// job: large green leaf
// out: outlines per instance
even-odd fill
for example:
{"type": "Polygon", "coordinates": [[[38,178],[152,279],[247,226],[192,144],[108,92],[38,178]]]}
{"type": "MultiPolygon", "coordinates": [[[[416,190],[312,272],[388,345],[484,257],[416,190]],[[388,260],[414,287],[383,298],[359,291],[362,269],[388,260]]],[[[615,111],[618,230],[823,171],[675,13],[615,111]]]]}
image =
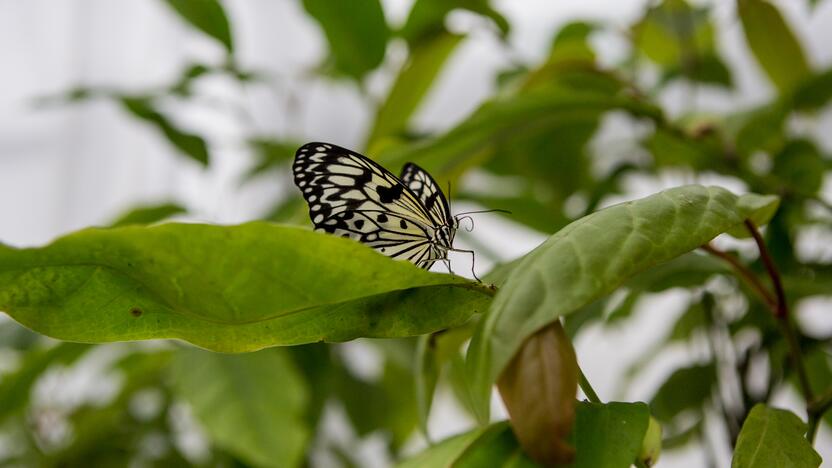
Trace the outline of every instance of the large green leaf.
{"type": "Polygon", "coordinates": [[[806,430],[806,424],[790,411],[769,407],[763,404],[757,404],[752,410],[744,423],[738,438],[732,463],[733,468],[777,468],[781,467],[808,468],[818,467],[821,463],[821,458],[804,437],[806,430]]]}
{"type": "Polygon", "coordinates": [[[283,349],[271,349],[253,353],[231,355],[215,353],[194,349],[185,349],[178,352],[173,361],[171,376],[178,394],[189,402],[195,414],[214,443],[256,466],[290,467],[298,466],[303,457],[310,434],[304,415],[307,400],[303,380],[283,349]]]}
{"type": "Polygon", "coordinates": [[[487,421],[489,397],[492,385],[525,339],[560,316],[567,315],[619,287],[625,280],[639,272],[695,249],[723,232],[741,230],[744,219],[753,218],[759,224],[765,223],[777,204],[777,197],[750,194],[739,197],[719,187],[706,187],[693,185],[670,189],[646,198],[613,206],[580,219],[562,229],[525,257],[513,271],[498,293],[489,311],[479,323],[468,353],[473,395],[480,420],[487,421]]]}
{"type": "Polygon", "coordinates": [[[192,25],[221,43],[229,53],[233,53],[233,40],[228,19],[221,3],[216,0],[166,0],[166,3],[180,15],[185,20],[192,25]]]}
{"type": "Polygon", "coordinates": [[[571,438],[576,450],[576,457],[573,468],[629,468],[638,455],[649,422],[649,411],[645,403],[631,403],[611,402],[606,404],[585,402],[577,402],[576,424],[571,438]]]}
{"type": "Polygon", "coordinates": [[[442,33],[428,41],[423,42],[412,48],[408,61],[399,73],[387,97],[377,111],[374,126],[370,133],[368,147],[372,146],[373,142],[385,136],[394,136],[407,130],[407,124],[411,116],[421,103],[448,59],[464,37],[448,33],[442,33]]]}
{"type": "Polygon", "coordinates": [[[110,229],[89,229],[72,234],[42,248],[18,249],[0,245],[0,309],[31,329],[53,337],[71,341],[98,342],[160,338],[180,338],[209,349],[232,352],[250,351],[268,346],[346,340],[358,337],[397,337],[424,334],[460,324],[489,305],[491,291],[486,287],[455,276],[426,272],[405,261],[394,261],[356,242],[299,228],[258,222],[229,227],[192,224],[166,224],[150,227],[129,227],[110,229]]]}
{"type": "Polygon", "coordinates": [[[442,467],[450,467],[459,457],[486,429],[478,429],[451,437],[411,458],[398,465],[401,468],[442,467]]]}
{"type": "Polygon", "coordinates": [[[445,33],[445,16],[454,9],[464,9],[491,19],[497,26],[504,37],[509,32],[510,26],[507,20],[498,12],[490,6],[488,0],[416,0],[400,33],[412,47],[423,42],[432,40],[436,36],[445,33]]]}
{"type": "Polygon", "coordinates": [[[738,11],[749,47],[760,65],[773,83],[783,95],[793,91],[798,84],[810,76],[811,70],[803,49],[801,45],[775,6],[765,0],[738,0],[738,11]]]}
{"type": "Polygon", "coordinates": [[[303,5],[306,10],[322,27],[326,36],[336,71],[357,79],[362,78],[366,73],[380,65],[385,55],[387,41],[390,33],[379,0],[354,0],[349,2],[322,0],[303,0],[303,5]]]}

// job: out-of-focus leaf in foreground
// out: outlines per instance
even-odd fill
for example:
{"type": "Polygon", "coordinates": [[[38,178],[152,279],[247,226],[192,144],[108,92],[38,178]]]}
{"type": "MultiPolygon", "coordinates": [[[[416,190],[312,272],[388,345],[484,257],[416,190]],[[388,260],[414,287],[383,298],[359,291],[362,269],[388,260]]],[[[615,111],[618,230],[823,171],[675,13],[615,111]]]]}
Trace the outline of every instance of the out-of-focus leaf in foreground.
{"type": "Polygon", "coordinates": [[[161,221],[175,215],[185,213],[187,210],[182,206],[175,203],[168,202],[154,205],[148,205],[138,206],[119,216],[111,224],[112,227],[126,226],[131,225],[142,225],[149,224],[161,221]]]}
{"type": "Polygon", "coordinates": [[[552,236],[528,255],[512,270],[485,317],[480,321],[468,351],[469,371],[475,408],[481,421],[488,420],[488,403],[492,385],[526,338],[557,318],[571,313],[612,291],[633,275],[699,247],[723,232],[741,233],[745,219],[752,218],[758,225],[766,222],[779,202],[776,197],[750,194],[739,197],[721,188],[692,185],[667,190],[645,198],[613,206],[575,221],[552,236]]]}
{"type": "Polygon", "coordinates": [[[821,458],[804,437],[806,430],[806,424],[790,411],[769,407],[763,404],[758,404],[752,410],[744,423],[737,442],[732,463],[732,468],[763,468],[773,467],[815,468],[821,465],[821,458]]]}
{"type": "Polygon", "coordinates": [[[392,260],[356,242],[299,228],[258,222],[228,227],[192,224],[166,224],[150,227],[129,227],[109,229],[88,229],[66,236],[43,248],[17,249],[0,245],[0,309],[31,329],[67,341],[98,342],[160,338],[179,338],[209,349],[231,352],[253,351],[267,346],[347,340],[359,337],[403,337],[432,332],[464,323],[471,315],[487,308],[491,293],[483,286],[458,277],[424,271],[407,262],[392,260]]]}

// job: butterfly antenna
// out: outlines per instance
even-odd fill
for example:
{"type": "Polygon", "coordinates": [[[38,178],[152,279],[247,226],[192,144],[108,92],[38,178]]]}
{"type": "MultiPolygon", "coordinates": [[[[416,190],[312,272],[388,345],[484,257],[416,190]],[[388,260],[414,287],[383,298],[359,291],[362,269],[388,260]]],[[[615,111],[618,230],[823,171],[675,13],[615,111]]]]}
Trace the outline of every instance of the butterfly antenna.
{"type": "Polygon", "coordinates": [[[470,216],[464,215],[466,216],[458,216],[456,217],[457,221],[458,222],[464,219],[468,219],[470,222],[470,227],[466,228],[467,233],[468,232],[472,232],[474,228],[474,221],[472,217],[470,216]]]}
{"type": "Polygon", "coordinates": [[[457,216],[482,213],[498,212],[508,214],[513,214],[511,211],[502,209],[490,209],[488,210],[481,210],[466,212],[458,213],[457,216]]]}

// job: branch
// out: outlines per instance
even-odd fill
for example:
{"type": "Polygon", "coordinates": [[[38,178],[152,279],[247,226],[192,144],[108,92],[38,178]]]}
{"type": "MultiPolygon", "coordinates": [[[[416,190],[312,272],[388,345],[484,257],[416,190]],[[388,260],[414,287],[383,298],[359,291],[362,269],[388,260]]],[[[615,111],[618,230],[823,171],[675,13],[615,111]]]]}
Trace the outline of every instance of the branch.
{"type": "Polygon", "coordinates": [[[760,253],[760,257],[768,273],[775,291],[776,299],[776,305],[773,309],[773,313],[779,324],[788,345],[790,359],[797,373],[800,387],[806,402],[810,425],[807,431],[807,439],[812,443],[817,426],[817,418],[812,418],[811,406],[814,400],[812,390],[808,378],[796,332],[790,319],[789,307],[784,292],[780,275],[768,251],[764,241],[753,221],[746,219],[745,224],[757,245],[760,253]]]}
{"type": "Polygon", "coordinates": [[[579,385],[581,389],[587,397],[590,402],[597,403],[603,403],[600,399],[589,382],[582,370],[579,367],[579,385]]]}
{"type": "Polygon", "coordinates": [[[763,300],[770,308],[774,309],[777,303],[775,298],[764,286],[753,272],[740,263],[738,259],[732,255],[716,248],[709,244],[705,244],[699,248],[729,263],[734,270],[738,273],[740,278],[746,282],[750,288],[759,294],[763,300]]]}

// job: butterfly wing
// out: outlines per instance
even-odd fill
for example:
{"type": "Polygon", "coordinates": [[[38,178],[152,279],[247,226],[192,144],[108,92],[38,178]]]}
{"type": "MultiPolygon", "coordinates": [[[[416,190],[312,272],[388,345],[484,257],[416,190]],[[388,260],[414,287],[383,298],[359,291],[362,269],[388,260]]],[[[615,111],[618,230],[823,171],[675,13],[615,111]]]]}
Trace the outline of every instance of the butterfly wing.
{"type": "Polygon", "coordinates": [[[362,242],[390,257],[408,260],[423,268],[429,268],[437,258],[432,258],[431,237],[434,227],[431,215],[423,206],[418,197],[390,172],[364,156],[332,144],[312,142],[303,146],[297,151],[293,165],[294,181],[301,191],[309,207],[310,217],[316,229],[362,242]]]}
{"type": "Polygon", "coordinates": [[[401,180],[419,200],[422,205],[428,212],[434,224],[438,226],[447,225],[452,225],[453,219],[448,201],[439,186],[429,173],[420,167],[413,163],[408,163],[402,168],[401,180]]]}

